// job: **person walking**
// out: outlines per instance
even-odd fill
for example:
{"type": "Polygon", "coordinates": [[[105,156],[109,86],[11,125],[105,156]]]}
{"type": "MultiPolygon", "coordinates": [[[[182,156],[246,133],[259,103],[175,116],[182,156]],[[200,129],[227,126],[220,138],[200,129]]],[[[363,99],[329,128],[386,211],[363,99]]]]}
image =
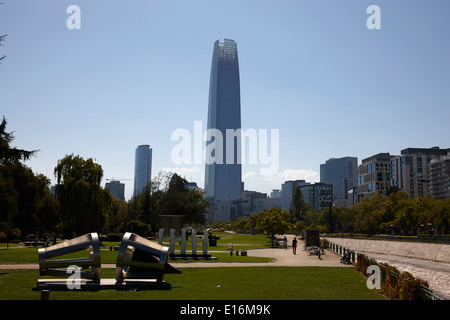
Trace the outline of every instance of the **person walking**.
{"type": "Polygon", "coordinates": [[[296,255],[297,241],[295,236],[292,242],[293,254],[296,255]]]}

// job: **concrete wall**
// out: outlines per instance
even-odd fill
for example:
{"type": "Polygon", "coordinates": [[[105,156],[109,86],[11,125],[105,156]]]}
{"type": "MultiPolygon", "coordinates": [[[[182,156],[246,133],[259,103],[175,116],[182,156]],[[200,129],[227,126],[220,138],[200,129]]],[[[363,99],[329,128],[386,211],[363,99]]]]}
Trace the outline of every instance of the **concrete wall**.
{"type": "Polygon", "coordinates": [[[450,245],[444,244],[435,244],[411,242],[392,241],[380,240],[368,240],[344,238],[324,238],[331,242],[357,252],[367,252],[371,253],[395,255],[419,259],[422,259],[436,261],[450,263],[450,245]]]}

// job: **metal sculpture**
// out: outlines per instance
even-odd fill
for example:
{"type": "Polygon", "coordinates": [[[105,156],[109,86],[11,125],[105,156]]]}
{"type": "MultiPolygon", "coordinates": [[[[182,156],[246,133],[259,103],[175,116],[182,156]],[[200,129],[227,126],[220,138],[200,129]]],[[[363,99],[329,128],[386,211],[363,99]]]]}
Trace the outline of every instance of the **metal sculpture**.
{"type": "Polygon", "coordinates": [[[65,241],[59,244],[44,248],[38,249],[40,275],[63,276],[68,277],[67,270],[69,266],[75,265],[83,269],[89,267],[91,268],[91,271],[81,271],[79,275],[84,279],[89,279],[95,282],[99,282],[101,278],[101,264],[99,240],[97,233],[91,233],[69,240],[65,241]],[[49,259],[66,255],[72,253],[88,249],[89,249],[89,258],[74,258],[70,259],[48,260],[49,259]]]}
{"type": "Polygon", "coordinates": [[[168,273],[181,273],[181,271],[168,264],[168,248],[132,233],[127,232],[124,236],[119,249],[116,266],[116,279],[101,279],[100,245],[97,233],[92,233],[69,240],[56,245],[39,250],[39,263],[40,275],[63,276],[68,279],[38,279],[36,290],[41,290],[43,298],[48,298],[48,290],[91,290],[95,291],[112,289],[121,290],[151,290],[155,289],[164,290],[171,290],[171,284],[163,281],[163,274],[168,273]],[[89,249],[89,258],[80,258],[53,260],[46,260],[87,249],[89,249]],[[80,271],[81,268],[91,267],[91,271],[80,271]],[[72,276],[71,269],[77,270],[72,276]]]}
{"type": "Polygon", "coordinates": [[[182,272],[168,264],[167,262],[169,254],[168,252],[168,248],[132,233],[127,232],[123,237],[119,250],[116,265],[116,282],[123,282],[129,279],[156,279],[157,282],[163,282],[163,275],[169,273],[180,273],[182,272]]]}

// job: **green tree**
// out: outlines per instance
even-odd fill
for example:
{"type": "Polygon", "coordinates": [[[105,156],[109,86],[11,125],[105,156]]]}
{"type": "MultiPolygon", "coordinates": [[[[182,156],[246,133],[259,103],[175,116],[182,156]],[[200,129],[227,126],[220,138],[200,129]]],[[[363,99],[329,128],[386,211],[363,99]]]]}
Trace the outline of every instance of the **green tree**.
{"type": "Polygon", "coordinates": [[[206,211],[208,204],[201,191],[194,189],[189,189],[187,186],[187,180],[174,173],[170,180],[168,188],[165,194],[161,210],[162,214],[169,214],[184,215],[184,223],[193,225],[200,224],[204,224],[206,220],[206,211]]]}
{"type": "Polygon", "coordinates": [[[291,226],[290,221],[290,217],[289,212],[276,207],[257,213],[257,219],[256,228],[267,233],[270,237],[272,241],[272,247],[274,244],[275,234],[282,234],[288,231],[291,226]]]}
{"type": "Polygon", "coordinates": [[[341,228],[343,232],[354,232],[355,228],[355,216],[352,210],[348,208],[342,207],[338,214],[338,217],[341,228]]]}
{"type": "Polygon", "coordinates": [[[391,193],[385,197],[380,210],[380,220],[379,231],[391,231],[396,230],[402,233],[406,231],[406,229],[410,229],[411,224],[409,220],[411,211],[408,205],[410,202],[409,197],[404,191],[396,191],[391,193]]]}
{"type": "Polygon", "coordinates": [[[306,214],[307,210],[311,209],[311,206],[310,206],[304,201],[302,193],[300,186],[296,186],[294,189],[292,197],[292,208],[291,223],[295,223],[297,221],[304,221],[306,217],[306,214]]]}
{"type": "Polygon", "coordinates": [[[125,228],[128,216],[128,204],[126,201],[117,199],[116,197],[112,197],[112,202],[109,212],[108,210],[107,221],[105,226],[105,230],[112,233],[117,233],[126,232],[125,228]]]}
{"type": "Polygon", "coordinates": [[[306,210],[305,215],[305,225],[309,228],[316,228],[325,221],[323,217],[325,213],[316,210],[311,206],[306,210]]]}
{"type": "Polygon", "coordinates": [[[382,206],[385,196],[379,193],[377,193],[371,196],[363,198],[358,204],[352,208],[355,214],[355,221],[356,229],[370,234],[375,234],[377,231],[381,221],[381,210],[382,206]]]}
{"type": "Polygon", "coordinates": [[[0,125],[0,165],[6,165],[14,163],[21,160],[25,161],[36,154],[39,150],[26,151],[28,150],[18,149],[9,145],[14,140],[14,136],[13,132],[6,132],[7,121],[4,115],[2,121],[0,125]]]}
{"type": "Polygon", "coordinates": [[[197,225],[201,225],[205,223],[206,219],[206,211],[208,204],[201,191],[187,188],[187,180],[176,174],[160,172],[144,190],[137,196],[132,198],[129,203],[130,215],[130,219],[151,225],[153,231],[159,230],[160,224],[160,215],[184,215],[184,224],[197,225]]]}
{"type": "Polygon", "coordinates": [[[436,223],[436,227],[437,227],[441,234],[446,234],[450,233],[450,199],[435,199],[436,203],[435,208],[436,218],[435,216],[434,222],[436,223]]]}
{"type": "Polygon", "coordinates": [[[78,235],[90,232],[99,232],[104,226],[107,218],[107,214],[112,202],[112,196],[108,190],[101,187],[100,183],[103,176],[103,171],[100,165],[94,162],[92,158],[86,159],[73,155],[66,155],[63,159],[59,160],[54,170],[54,173],[58,183],[56,190],[57,198],[59,201],[62,224],[65,232],[74,232],[78,235]]]}
{"type": "Polygon", "coordinates": [[[235,230],[237,230],[246,232],[251,230],[252,228],[252,222],[249,216],[242,216],[244,217],[237,218],[232,224],[232,228],[235,230]]]}
{"type": "Polygon", "coordinates": [[[14,138],[13,133],[6,131],[7,122],[4,116],[0,126],[0,222],[3,222],[3,228],[10,230],[19,229],[23,234],[45,232],[55,229],[58,214],[56,203],[49,191],[50,180],[42,174],[34,174],[32,170],[21,162],[27,160],[38,151],[28,151],[9,146],[14,138]]]}
{"type": "Polygon", "coordinates": [[[306,229],[305,223],[304,225],[304,221],[298,221],[296,222],[292,225],[293,233],[297,234],[302,232],[304,232],[302,231],[306,229]]]}

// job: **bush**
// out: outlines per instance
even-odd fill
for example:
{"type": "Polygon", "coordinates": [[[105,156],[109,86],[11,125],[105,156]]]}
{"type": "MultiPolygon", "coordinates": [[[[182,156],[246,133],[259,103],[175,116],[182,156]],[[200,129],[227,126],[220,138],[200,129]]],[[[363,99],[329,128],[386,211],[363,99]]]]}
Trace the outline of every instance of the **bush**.
{"type": "Polygon", "coordinates": [[[398,292],[399,272],[396,268],[387,264],[384,264],[385,268],[385,278],[383,283],[383,277],[382,280],[382,292],[386,295],[391,299],[395,300],[398,299],[398,292]]]}
{"type": "Polygon", "coordinates": [[[418,300],[422,299],[420,285],[428,287],[428,283],[422,279],[416,278],[411,274],[407,272],[401,272],[395,267],[385,263],[377,263],[376,261],[368,259],[365,255],[358,253],[358,259],[355,265],[355,269],[366,276],[367,267],[372,264],[376,264],[380,267],[381,285],[382,283],[381,292],[391,300],[418,300]]]}
{"type": "Polygon", "coordinates": [[[364,254],[358,253],[357,256],[357,261],[355,264],[355,269],[361,273],[365,275],[366,275],[366,272],[367,268],[370,264],[370,262],[364,254]]]}
{"type": "Polygon", "coordinates": [[[122,239],[122,235],[117,233],[111,233],[107,236],[106,241],[112,241],[116,242],[117,241],[121,241],[122,239]]]}
{"type": "Polygon", "coordinates": [[[130,223],[130,227],[132,231],[133,232],[141,236],[146,237],[151,235],[151,225],[147,224],[137,220],[132,220],[130,223]]]}

